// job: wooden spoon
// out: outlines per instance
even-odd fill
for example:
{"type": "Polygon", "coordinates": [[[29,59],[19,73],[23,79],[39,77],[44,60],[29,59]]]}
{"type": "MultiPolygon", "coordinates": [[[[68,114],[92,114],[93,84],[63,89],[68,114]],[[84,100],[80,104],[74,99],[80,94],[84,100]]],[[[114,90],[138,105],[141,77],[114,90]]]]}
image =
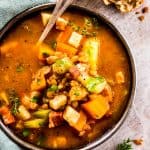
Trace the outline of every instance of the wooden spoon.
{"type": "Polygon", "coordinates": [[[71,5],[74,0],[56,0],[56,5],[52,14],[52,18],[51,16],[50,18],[47,25],[46,26],[40,37],[38,41],[38,44],[43,42],[47,36],[49,32],[50,32],[54,25],[56,21],[64,12],[69,6],[70,5],[71,5]]]}

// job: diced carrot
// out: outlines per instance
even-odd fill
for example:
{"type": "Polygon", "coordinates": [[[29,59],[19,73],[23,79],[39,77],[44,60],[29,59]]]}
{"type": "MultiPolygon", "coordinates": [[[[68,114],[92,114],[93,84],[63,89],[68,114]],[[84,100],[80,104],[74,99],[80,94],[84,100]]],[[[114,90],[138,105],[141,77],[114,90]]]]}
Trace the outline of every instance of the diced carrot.
{"type": "Polygon", "coordinates": [[[63,43],[67,42],[72,32],[72,28],[68,26],[67,25],[66,29],[59,34],[56,41],[58,42],[62,42],[63,43]]]}
{"type": "Polygon", "coordinates": [[[116,73],[116,80],[118,84],[121,84],[125,82],[125,78],[123,73],[124,72],[120,71],[116,73]]]}
{"type": "Polygon", "coordinates": [[[86,102],[87,103],[82,104],[82,108],[94,119],[100,119],[106,114],[109,109],[109,104],[107,98],[103,97],[102,95],[98,95],[94,94],[96,95],[91,95],[90,97],[90,101],[86,102]]]}
{"type": "Polygon", "coordinates": [[[77,53],[77,49],[69,45],[59,42],[58,41],[56,48],[57,51],[60,51],[67,54],[68,56],[72,56],[76,54],[77,53]]]}
{"type": "Polygon", "coordinates": [[[2,115],[3,120],[6,125],[9,124],[14,123],[15,122],[15,118],[14,117],[11,113],[11,112],[7,106],[4,106],[0,107],[0,115],[2,115]]]}
{"type": "Polygon", "coordinates": [[[74,128],[79,132],[83,131],[85,126],[87,122],[87,118],[86,114],[82,111],[80,111],[80,117],[77,123],[72,125],[73,129],[74,128]]]}

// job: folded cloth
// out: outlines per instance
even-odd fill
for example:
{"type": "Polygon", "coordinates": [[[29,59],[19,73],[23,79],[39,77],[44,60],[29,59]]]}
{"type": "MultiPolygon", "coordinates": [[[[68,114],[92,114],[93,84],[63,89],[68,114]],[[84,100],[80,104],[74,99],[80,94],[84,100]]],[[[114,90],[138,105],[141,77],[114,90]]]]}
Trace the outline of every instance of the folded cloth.
{"type": "MultiPolygon", "coordinates": [[[[49,2],[53,2],[56,0],[0,0],[0,29],[2,29],[7,22],[16,15],[26,9],[37,5],[49,2]]],[[[16,144],[10,140],[9,139],[0,128],[0,150],[21,150],[21,148],[16,144]]]]}

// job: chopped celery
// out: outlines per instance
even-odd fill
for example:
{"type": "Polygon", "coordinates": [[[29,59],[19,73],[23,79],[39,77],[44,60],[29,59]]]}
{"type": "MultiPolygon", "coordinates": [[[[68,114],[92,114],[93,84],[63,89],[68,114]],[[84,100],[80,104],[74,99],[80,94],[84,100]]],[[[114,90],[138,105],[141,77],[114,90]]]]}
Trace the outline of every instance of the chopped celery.
{"type": "Polygon", "coordinates": [[[24,137],[28,137],[30,134],[30,130],[28,129],[24,129],[22,133],[22,134],[24,137]]]}
{"type": "Polygon", "coordinates": [[[32,120],[31,120],[24,122],[24,127],[27,128],[39,128],[43,126],[45,122],[45,119],[34,119],[32,120]]]}
{"type": "Polygon", "coordinates": [[[83,52],[87,54],[88,58],[88,60],[90,67],[91,72],[89,72],[93,75],[97,74],[98,57],[99,55],[98,56],[99,52],[100,42],[95,38],[89,38],[89,40],[88,38],[83,46],[83,52]]]}
{"type": "Polygon", "coordinates": [[[68,71],[72,65],[72,64],[71,60],[67,57],[60,59],[55,62],[52,66],[53,70],[53,72],[60,74],[62,74],[68,71]]]}
{"type": "Polygon", "coordinates": [[[85,81],[85,85],[88,90],[89,91],[93,93],[99,93],[103,90],[106,85],[106,80],[102,77],[98,76],[100,77],[88,77],[85,81]]]}
{"type": "Polygon", "coordinates": [[[47,118],[50,111],[50,109],[45,109],[47,110],[42,109],[40,110],[39,110],[33,113],[34,116],[40,118],[47,118]]]}

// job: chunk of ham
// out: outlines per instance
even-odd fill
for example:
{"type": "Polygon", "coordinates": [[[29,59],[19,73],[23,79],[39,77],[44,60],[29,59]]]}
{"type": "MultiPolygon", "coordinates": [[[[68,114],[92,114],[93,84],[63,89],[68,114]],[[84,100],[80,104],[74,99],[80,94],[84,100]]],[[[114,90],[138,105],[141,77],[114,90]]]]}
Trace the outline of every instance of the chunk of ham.
{"type": "Polygon", "coordinates": [[[63,114],[64,113],[60,112],[51,111],[49,114],[49,128],[57,127],[58,126],[62,124],[63,122],[63,114]]]}

